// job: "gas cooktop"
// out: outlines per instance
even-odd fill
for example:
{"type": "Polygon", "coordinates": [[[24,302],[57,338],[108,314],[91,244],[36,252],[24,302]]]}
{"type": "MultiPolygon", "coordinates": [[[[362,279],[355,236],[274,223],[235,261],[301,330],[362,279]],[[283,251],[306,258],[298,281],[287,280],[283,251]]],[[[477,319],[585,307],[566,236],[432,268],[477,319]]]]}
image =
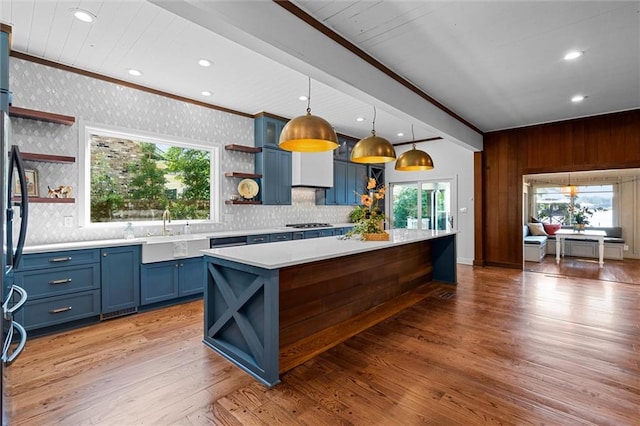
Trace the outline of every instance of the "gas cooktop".
{"type": "Polygon", "coordinates": [[[326,223],[302,223],[298,224],[289,224],[285,225],[286,227],[299,228],[311,228],[328,227],[332,227],[333,225],[326,223]]]}

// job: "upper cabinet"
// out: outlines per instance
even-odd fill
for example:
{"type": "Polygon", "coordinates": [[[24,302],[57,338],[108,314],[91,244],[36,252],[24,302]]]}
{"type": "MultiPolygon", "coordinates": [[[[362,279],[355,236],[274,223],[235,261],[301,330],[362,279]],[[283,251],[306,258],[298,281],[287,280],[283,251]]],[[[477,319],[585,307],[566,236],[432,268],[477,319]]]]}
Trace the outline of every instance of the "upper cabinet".
{"type": "Polygon", "coordinates": [[[291,152],[285,151],[278,149],[266,149],[256,155],[256,162],[255,166],[256,172],[262,174],[262,181],[261,196],[262,204],[269,205],[290,205],[292,201],[291,188],[292,177],[291,168],[291,152]]]}
{"type": "Polygon", "coordinates": [[[292,157],[291,152],[281,150],[278,145],[280,134],[288,121],[267,115],[263,113],[257,116],[254,123],[255,135],[255,147],[263,147],[262,152],[257,153],[255,159],[255,172],[262,175],[260,196],[263,205],[291,205],[292,169],[292,157]]]}
{"type": "Polygon", "coordinates": [[[286,120],[268,116],[263,113],[256,116],[254,125],[255,137],[255,147],[278,148],[279,150],[279,138],[283,128],[287,122],[286,120]]]}

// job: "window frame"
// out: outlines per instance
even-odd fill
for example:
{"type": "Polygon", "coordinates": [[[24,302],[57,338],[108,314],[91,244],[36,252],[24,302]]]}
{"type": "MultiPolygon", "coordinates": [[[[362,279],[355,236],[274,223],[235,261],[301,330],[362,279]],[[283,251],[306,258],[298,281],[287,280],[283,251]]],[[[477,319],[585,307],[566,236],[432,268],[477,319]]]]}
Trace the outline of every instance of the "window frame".
{"type": "MultiPolygon", "coordinates": [[[[619,202],[620,196],[619,191],[619,187],[616,182],[600,181],[587,182],[577,183],[574,186],[578,187],[577,196],[581,194],[602,193],[610,193],[607,191],[593,191],[585,190],[586,187],[611,186],[611,226],[618,226],[620,210],[619,202]]],[[[551,183],[542,184],[540,183],[535,183],[531,185],[530,200],[530,216],[537,218],[539,216],[538,201],[538,189],[543,188],[557,188],[561,194],[566,185],[551,183]]],[[[572,200],[566,205],[580,204],[580,200],[576,201],[571,195],[564,195],[572,200]]],[[[569,220],[571,224],[573,215],[569,213],[569,220]]],[[[598,227],[598,225],[590,225],[586,227],[598,227]]]]}
{"type": "MultiPolygon", "coordinates": [[[[111,126],[97,123],[81,122],[79,128],[80,135],[79,140],[79,180],[78,184],[79,220],[80,227],[91,228],[123,227],[129,220],[114,222],[91,222],[90,212],[91,166],[90,144],[91,140],[90,135],[94,134],[117,138],[141,140],[145,142],[208,151],[210,155],[210,219],[188,220],[189,223],[219,223],[221,207],[220,147],[216,145],[209,145],[203,141],[192,140],[133,129],[111,126]]],[[[156,226],[163,221],[159,220],[135,221],[136,226],[156,226]]],[[[180,224],[185,224],[187,220],[176,220],[171,223],[180,224]]]]}

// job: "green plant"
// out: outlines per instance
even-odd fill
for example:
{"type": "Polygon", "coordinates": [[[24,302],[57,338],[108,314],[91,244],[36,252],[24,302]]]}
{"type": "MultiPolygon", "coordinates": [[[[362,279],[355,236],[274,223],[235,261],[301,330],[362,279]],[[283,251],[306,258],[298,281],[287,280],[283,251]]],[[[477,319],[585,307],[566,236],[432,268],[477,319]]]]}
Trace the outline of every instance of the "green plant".
{"type": "Polygon", "coordinates": [[[569,209],[572,215],[574,223],[581,225],[590,225],[590,219],[594,213],[594,210],[589,208],[586,206],[580,206],[580,204],[576,204],[569,209]]]}
{"type": "Polygon", "coordinates": [[[386,188],[383,186],[379,186],[374,178],[370,178],[367,185],[368,194],[356,194],[360,197],[362,205],[357,206],[350,214],[350,218],[355,224],[352,230],[347,233],[347,237],[351,237],[355,235],[374,234],[379,234],[384,233],[384,221],[386,218],[379,208],[379,202],[384,199],[386,188]]]}
{"type": "Polygon", "coordinates": [[[349,217],[351,222],[353,223],[357,223],[358,222],[363,218],[364,214],[364,210],[362,206],[358,205],[349,213],[349,217]]]}

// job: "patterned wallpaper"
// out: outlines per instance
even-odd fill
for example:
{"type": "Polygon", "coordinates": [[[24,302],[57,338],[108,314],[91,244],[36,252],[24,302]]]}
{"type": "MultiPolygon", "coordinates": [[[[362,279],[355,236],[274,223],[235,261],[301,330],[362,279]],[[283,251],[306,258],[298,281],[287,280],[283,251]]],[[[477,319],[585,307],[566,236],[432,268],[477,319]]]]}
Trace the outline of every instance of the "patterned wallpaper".
{"type": "MultiPolygon", "coordinates": [[[[205,145],[220,147],[220,186],[223,200],[236,192],[237,179],[223,177],[225,171],[253,171],[254,155],[224,150],[223,146],[232,143],[253,146],[253,119],[202,107],[19,59],[10,58],[10,86],[13,93],[13,105],[26,108],[74,116],[77,121],[72,127],[26,119],[12,118],[12,135],[10,143],[18,145],[22,151],[72,156],[78,157],[80,122],[87,122],[197,141],[205,145]]],[[[268,206],[220,205],[221,217],[219,223],[199,223],[191,225],[192,233],[231,230],[281,227],[287,223],[310,222],[347,223],[350,207],[315,206],[315,191],[311,189],[294,189],[292,206],[268,206]]],[[[99,228],[84,228],[79,226],[79,204],[59,204],[31,203],[27,245],[72,241],[122,238],[123,226],[107,226],[99,228]],[[64,227],[64,217],[72,217],[73,227],[64,227]]],[[[78,189],[80,170],[78,162],[71,164],[29,162],[26,167],[38,169],[40,196],[46,196],[48,186],[69,185],[78,189]]],[[[160,222],[157,226],[135,226],[136,236],[159,233],[162,226],[160,222]]]]}

